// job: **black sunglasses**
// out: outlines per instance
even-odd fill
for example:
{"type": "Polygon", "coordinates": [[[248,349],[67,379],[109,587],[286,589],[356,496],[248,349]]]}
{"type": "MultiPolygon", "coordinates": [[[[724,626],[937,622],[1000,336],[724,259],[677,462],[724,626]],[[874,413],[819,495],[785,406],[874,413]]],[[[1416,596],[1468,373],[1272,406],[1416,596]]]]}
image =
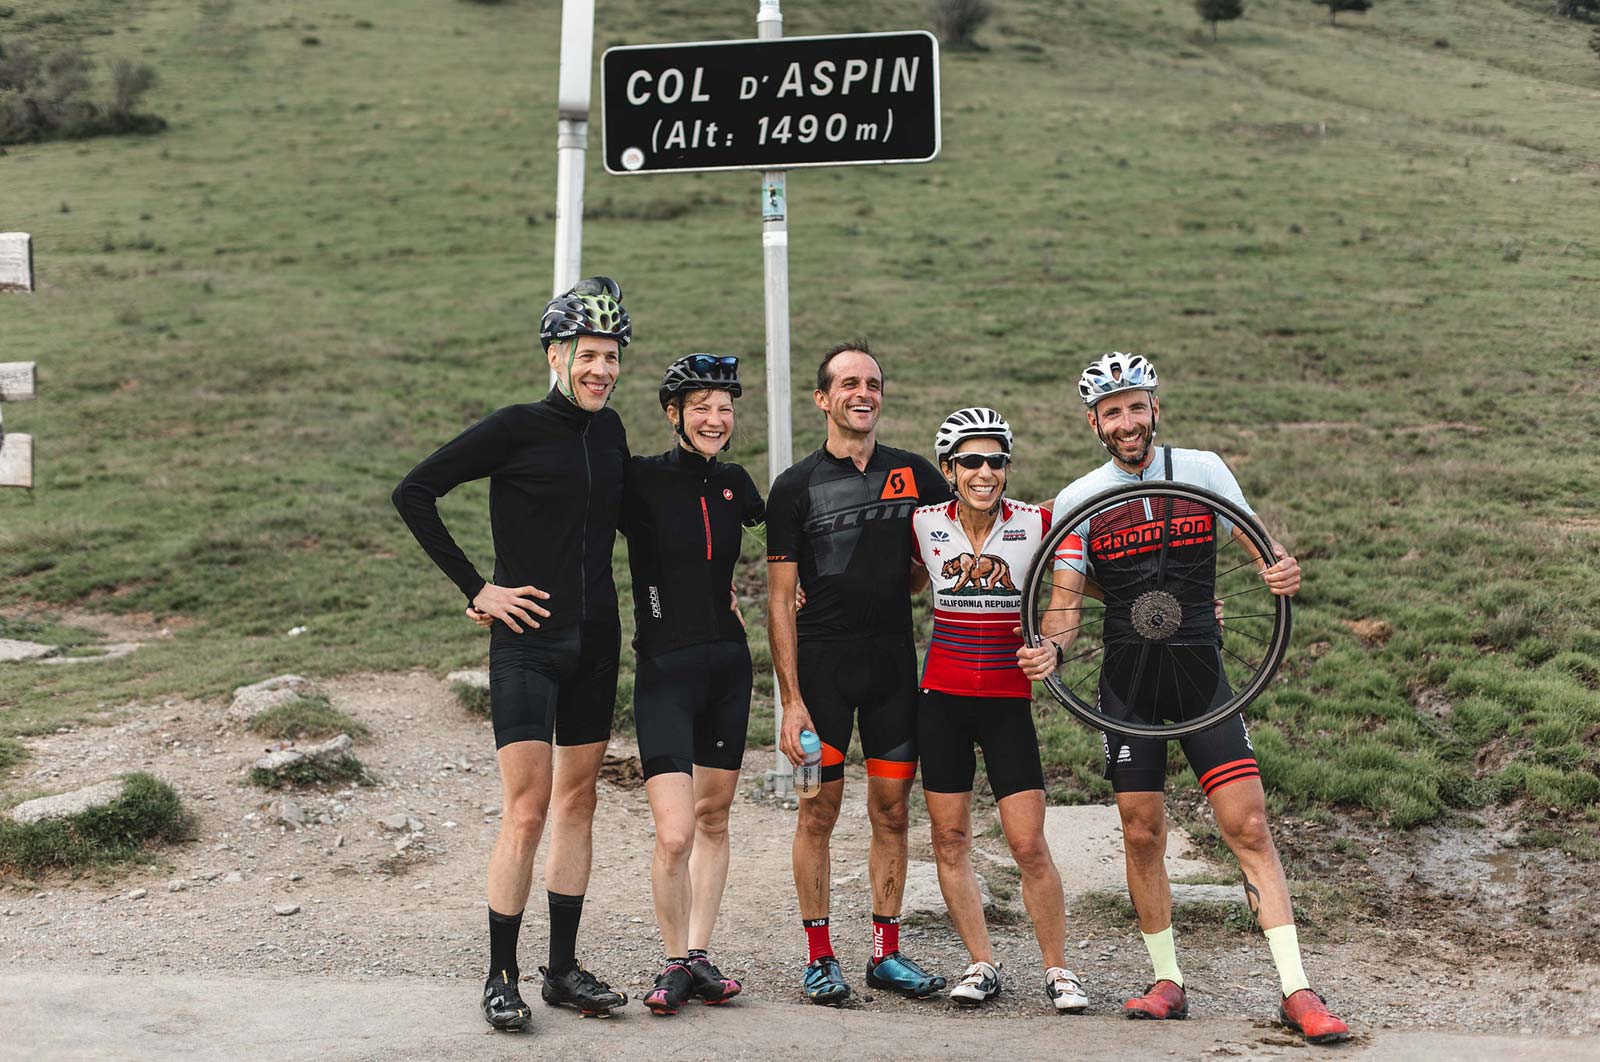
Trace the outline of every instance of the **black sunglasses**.
{"type": "Polygon", "coordinates": [[[734,356],[715,356],[707,354],[695,354],[685,359],[688,369],[697,374],[709,374],[719,369],[731,372],[736,372],[739,359],[734,356]]]}
{"type": "Polygon", "coordinates": [[[1005,470],[1011,459],[1009,454],[1000,452],[984,454],[968,452],[954,455],[950,459],[959,467],[969,470],[976,470],[987,464],[990,469],[997,471],[1005,470]]]}

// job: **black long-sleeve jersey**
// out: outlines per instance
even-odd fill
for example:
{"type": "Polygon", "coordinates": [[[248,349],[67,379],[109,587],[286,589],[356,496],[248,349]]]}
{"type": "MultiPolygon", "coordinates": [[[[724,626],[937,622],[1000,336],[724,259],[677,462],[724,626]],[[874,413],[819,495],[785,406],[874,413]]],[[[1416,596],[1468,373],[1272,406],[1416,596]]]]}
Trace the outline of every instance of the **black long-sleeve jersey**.
{"type": "Polygon", "coordinates": [[[756,528],[764,522],[766,508],[753,481],[743,467],[710,459],[679,446],[662,455],[631,458],[627,464],[620,527],[627,538],[636,622],[635,648],[642,658],[694,645],[725,640],[744,640],[743,626],[730,607],[730,586],[741,546],[741,527],[756,528]]]}
{"type": "Polygon", "coordinates": [[[797,631],[800,638],[843,639],[877,634],[910,633],[912,628],[909,579],[912,540],[911,516],[916,507],[950,501],[949,485],[927,460],[913,453],[877,443],[864,470],[858,470],[851,458],[837,458],[822,447],[781,474],[771,488],[768,513],[768,562],[797,562],[807,604],[797,613],[797,631]]]}
{"type": "Polygon", "coordinates": [[[608,408],[589,414],[553,389],[542,401],[500,408],[423,460],[396,486],[392,501],[427,554],[471,602],[486,582],[449,534],[437,511],[436,500],[460,484],[485,477],[490,478],[490,514],[495,554],[494,583],[512,588],[530,584],[552,595],[540,603],[551,612],[539,629],[548,630],[616,616],[617,602],[611,562],[623,490],[624,467],[629,456],[624,428],[618,415],[608,408]]]}

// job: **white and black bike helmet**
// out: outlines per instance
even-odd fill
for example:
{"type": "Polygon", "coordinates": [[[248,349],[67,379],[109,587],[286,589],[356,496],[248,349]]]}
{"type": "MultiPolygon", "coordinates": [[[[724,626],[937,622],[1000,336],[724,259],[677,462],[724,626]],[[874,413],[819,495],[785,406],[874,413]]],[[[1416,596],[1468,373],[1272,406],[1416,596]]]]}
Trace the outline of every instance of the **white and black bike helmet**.
{"type": "Polygon", "coordinates": [[[941,465],[949,458],[963,441],[976,438],[989,438],[998,440],[1006,454],[1012,453],[1013,434],[1006,420],[995,410],[984,407],[969,407],[955,411],[947,417],[936,433],[934,448],[937,462],[941,465]]]}
{"type": "Polygon", "coordinates": [[[1108,395],[1128,390],[1143,390],[1153,393],[1158,389],[1158,377],[1152,362],[1144,356],[1113,351],[1101,356],[1084,370],[1078,382],[1078,391],[1086,407],[1091,408],[1108,395]]]}

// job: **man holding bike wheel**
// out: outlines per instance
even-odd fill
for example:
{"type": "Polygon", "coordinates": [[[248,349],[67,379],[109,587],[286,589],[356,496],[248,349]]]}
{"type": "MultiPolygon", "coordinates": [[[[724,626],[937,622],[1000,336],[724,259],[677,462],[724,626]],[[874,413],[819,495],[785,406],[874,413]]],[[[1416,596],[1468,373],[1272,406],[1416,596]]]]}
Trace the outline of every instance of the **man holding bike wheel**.
{"type": "MultiPolygon", "coordinates": [[[[1189,612],[1179,632],[1190,636],[1162,645],[1154,655],[1134,650],[1132,597],[1148,584],[1156,559],[1199,587],[1194,596],[1211,598],[1216,534],[1179,540],[1169,525],[1147,511],[1132,515],[1107,511],[1106,520],[1118,523],[1117,533],[1105,534],[1100,513],[1065,538],[1057,551],[1044,644],[1017,650],[1019,661],[1030,678],[1043,680],[1062,664],[1082,622],[1063,617],[1079,616],[1085,576],[1090,572],[1105,593],[1105,646],[1099,693],[1102,714],[1146,721],[1192,718],[1232,697],[1217,644],[1216,620],[1208,613],[1189,612]],[[1138,529],[1137,546],[1130,546],[1130,527],[1138,529]]],[[[1259,770],[1242,718],[1236,714],[1180,742],[1213,809],[1222,836],[1241,864],[1247,902],[1267,938],[1281,983],[1280,1018],[1314,1044],[1348,1039],[1348,1029],[1310,988],[1302,965],[1286,879],[1266,820],[1266,803],[1259,770]]],[[[1064,488],[1052,507],[1055,520],[1063,520],[1086,500],[1110,488],[1161,479],[1202,487],[1251,513],[1229,468],[1214,452],[1153,447],[1160,412],[1155,367],[1143,356],[1113,352],[1096,360],[1080,375],[1079,388],[1089,423],[1112,460],[1064,488]]],[[[1166,740],[1118,736],[1105,741],[1107,778],[1113,783],[1123,830],[1128,887],[1157,979],[1144,994],[1123,1004],[1129,1018],[1183,1019],[1189,1011],[1172,935],[1170,886],[1164,865],[1166,740]]],[[[1300,587],[1300,566],[1282,547],[1273,542],[1274,559],[1255,558],[1268,592],[1291,597],[1300,587]]]]}

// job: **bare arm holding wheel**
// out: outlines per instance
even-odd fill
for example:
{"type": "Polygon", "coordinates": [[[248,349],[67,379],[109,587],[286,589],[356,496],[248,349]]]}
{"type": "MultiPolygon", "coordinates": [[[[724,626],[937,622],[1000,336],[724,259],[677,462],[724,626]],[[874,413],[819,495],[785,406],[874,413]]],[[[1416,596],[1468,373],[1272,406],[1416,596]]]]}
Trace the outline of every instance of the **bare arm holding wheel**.
{"type": "Polygon", "coordinates": [[[1277,596],[1293,596],[1300,588],[1301,570],[1297,560],[1276,540],[1270,540],[1273,553],[1277,561],[1269,566],[1260,552],[1241,530],[1235,526],[1232,532],[1232,538],[1254,561],[1270,592],[1277,596]]]}
{"type": "Polygon", "coordinates": [[[1064,568],[1054,571],[1048,608],[1040,624],[1044,642],[1038,646],[1022,646],[1017,651],[1019,665],[1032,681],[1043,681],[1054,671],[1061,657],[1073,643],[1082,624],[1080,606],[1084,595],[1085,575],[1070,568],[1064,568]]]}

